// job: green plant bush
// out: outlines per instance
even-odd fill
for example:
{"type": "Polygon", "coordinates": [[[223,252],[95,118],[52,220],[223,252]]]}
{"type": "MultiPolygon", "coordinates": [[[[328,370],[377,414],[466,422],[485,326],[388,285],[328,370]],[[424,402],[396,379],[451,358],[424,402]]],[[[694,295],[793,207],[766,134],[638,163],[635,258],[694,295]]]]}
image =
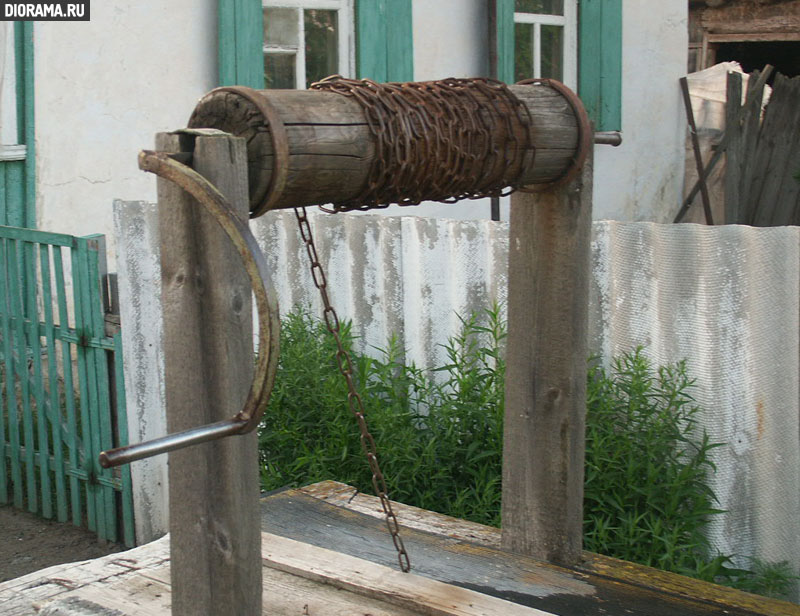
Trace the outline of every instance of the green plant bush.
{"type": "MultiPolygon", "coordinates": [[[[698,408],[688,392],[692,385],[684,363],[654,369],[640,348],[616,358],[608,372],[597,362],[590,363],[588,385],[584,542],[587,550],[773,596],[784,596],[794,579],[787,564],[754,562],[749,570],[733,568],[730,555],[707,556],[712,552],[703,532],[711,517],[720,513],[706,478],[714,469],[708,453],[723,444],[711,442],[697,427],[698,408]]],[[[426,509],[499,527],[500,523],[505,325],[497,307],[462,321],[461,332],[446,345],[447,364],[436,369],[437,379],[405,362],[403,350],[392,339],[377,359],[353,352],[356,377],[391,498],[426,509]]],[[[336,368],[336,346],[322,323],[301,310],[290,313],[282,321],[281,356],[271,402],[259,432],[263,486],[267,490],[334,479],[372,493],[371,475],[360,446],[358,430],[346,403],[347,389],[336,368]]],[[[341,324],[344,345],[352,352],[353,337],[348,323],[341,324]]]]}
{"type": "Polygon", "coordinates": [[[714,507],[715,496],[707,484],[707,475],[715,469],[708,454],[721,443],[711,443],[706,433],[698,434],[695,418],[699,410],[686,390],[692,385],[683,362],[654,370],[640,348],[615,359],[609,374],[598,362],[591,368],[588,381],[584,514],[584,541],[587,550],[612,554],[623,559],[682,573],[697,571],[697,556],[709,552],[709,545],[703,531],[710,517],[722,512],[714,507]]]}

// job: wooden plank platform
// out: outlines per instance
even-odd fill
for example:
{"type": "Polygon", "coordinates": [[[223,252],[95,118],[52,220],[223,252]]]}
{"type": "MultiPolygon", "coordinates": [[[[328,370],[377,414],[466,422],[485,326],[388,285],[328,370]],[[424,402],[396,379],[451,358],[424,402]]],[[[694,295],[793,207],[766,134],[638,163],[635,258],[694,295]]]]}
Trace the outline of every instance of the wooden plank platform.
{"type": "MultiPolygon", "coordinates": [[[[559,615],[604,616],[707,616],[724,614],[734,616],[800,616],[800,605],[766,598],[607,557],[585,553],[580,567],[565,568],[500,551],[500,530],[399,504],[396,511],[404,532],[404,541],[412,561],[413,573],[559,615]]],[[[339,552],[396,568],[394,550],[385,528],[377,498],[357,493],[353,488],[334,482],[323,482],[305,488],[274,494],[262,500],[262,529],[314,545],[335,548],[339,552]]]]}
{"type": "MultiPolygon", "coordinates": [[[[507,601],[418,576],[405,574],[370,562],[267,533],[262,533],[263,613],[272,615],[339,616],[412,616],[423,615],[450,616],[488,616],[494,614],[509,616],[553,616],[546,612],[516,605],[507,601]]],[[[5,616],[20,616],[36,613],[42,616],[169,616],[170,610],[169,536],[145,546],[95,560],[52,567],[0,585],[0,612],[5,616]]]]}
{"type": "MultiPolygon", "coordinates": [[[[580,567],[567,569],[499,551],[499,530],[406,506],[396,505],[414,570],[412,574],[401,574],[381,513],[379,501],[340,483],[326,482],[270,495],[262,499],[262,570],[264,585],[263,614],[317,616],[492,616],[617,615],[678,616],[725,615],[738,616],[800,616],[800,606],[760,597],[586,553],[580,567]]],[[[0,584],[0,614],[11,616],[38,614],[42,616],[167,616],[170,612],[169,537],[147,545],[98,559],[53,567],[0,584]]]]}

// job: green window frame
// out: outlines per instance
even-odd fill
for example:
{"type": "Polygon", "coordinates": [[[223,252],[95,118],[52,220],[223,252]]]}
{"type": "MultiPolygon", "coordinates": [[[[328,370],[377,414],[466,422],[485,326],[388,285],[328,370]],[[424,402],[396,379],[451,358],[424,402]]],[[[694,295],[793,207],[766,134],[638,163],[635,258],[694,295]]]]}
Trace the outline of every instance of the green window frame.
{"type": "Polygon", "coordinates": [[[33,22],[13,22],[14,75],[15,81],[16,129],[16,144],[0,144],[0,214],[0,225],[35,228],[36,224],[35,209],[35,163],[34,115],[33,22]]]}
{"type": "MultiPolygon", "coordinates": [[[[369,78],[379,82],[413,80],[413,45],[412,0],[357,0],[355,5],[356,73],[359,78],[369,78]]],[[[259,89],[264,88],[263,26],[262,0],[218,0],[218,28],[219,85],[243,85],[259,89]]]]}
{"type": "Polygon", "coordinates": [[[218,42],[219,86],[242,85],[257,89],[264,89],[263,30],[263,17],[261,0],[218,0],[218,42]]]}
{"type": "MultiPolygon", "coordinates": [[[[622,0],[578,0],[578,92],[597,131],[622,130],[622,0]]],[[[514,18],[515,0],[497,0],[497,33],[498,79],[512,84],[514,80],[514,18]]]]}
{"type": "Polygon", "coordinates": [[[413,81],[413,43],[412,0],[359,0],[356,4],[356,52],[357,74],[359,78],[368,78],[378,82],[394,82],[413,81]]]}
{"type": "Polygon", "coordinates": [[[579,27],[578,92],[596,129],[600,131],[617,131],[622,129],[622,0],[579,0],[579,27]]]}

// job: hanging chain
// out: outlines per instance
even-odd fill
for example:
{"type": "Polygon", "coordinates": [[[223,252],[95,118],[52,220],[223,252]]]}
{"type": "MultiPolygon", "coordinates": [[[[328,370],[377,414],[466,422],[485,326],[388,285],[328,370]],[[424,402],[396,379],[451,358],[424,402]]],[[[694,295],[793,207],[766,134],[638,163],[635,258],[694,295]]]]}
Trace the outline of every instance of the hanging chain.
{"type": "Polygon", "coordinates": [[[388,496],[386,483],[378,462],[376,443],[367,426],[363,402],[354,382],[352,361],[349,354],[344,348],[340,334],[340,323],[336,312],[330,302],[328,294],[326,277],[318,257],[305,207],[294,208],[301,236],[307,251],[313,281],[320,293],[324,308],[323,316],[327,328],[335,340],[337,349],[336,358],[339,370],[345,379],[348,390],[347,398],[349,410],[356,418],[360,432],[360,441],[371,471],[373,487],[380,501],[385,516],[386,524],[397,552],[400,567],[403,572],[409,572],[411,568],[410,560],[399,533],[399,524],[388,496]]]}

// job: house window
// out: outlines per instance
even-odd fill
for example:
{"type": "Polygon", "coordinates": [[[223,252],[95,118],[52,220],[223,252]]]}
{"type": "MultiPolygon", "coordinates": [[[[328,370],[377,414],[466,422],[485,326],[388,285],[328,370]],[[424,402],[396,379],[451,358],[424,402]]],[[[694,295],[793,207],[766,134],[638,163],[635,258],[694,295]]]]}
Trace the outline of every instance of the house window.
{"type": "Polygon", "coordinates": [[[352,0],[268,0],[263,2],[264,35],[263,39],[264,79],[266,88],[299,89],[306,88],[312,83],[332,74],[352,75],[354,22],[352,0]]]}
{"type": "Polygon", "coordinates": [[[577,83],[577,0],[515,0],[514,17],[515,63],[514,61],[515,81],[531,78],[552,78],[563,82],[574,89],[577,83]]]}
{"type": "Polygon", "coordinates": [[[18,107],[15,33],[14,22],[0,22],[0,160],[23,160],[25,156],[25,146],[20,144],[20,139],[18,121],[18,107]]]}

